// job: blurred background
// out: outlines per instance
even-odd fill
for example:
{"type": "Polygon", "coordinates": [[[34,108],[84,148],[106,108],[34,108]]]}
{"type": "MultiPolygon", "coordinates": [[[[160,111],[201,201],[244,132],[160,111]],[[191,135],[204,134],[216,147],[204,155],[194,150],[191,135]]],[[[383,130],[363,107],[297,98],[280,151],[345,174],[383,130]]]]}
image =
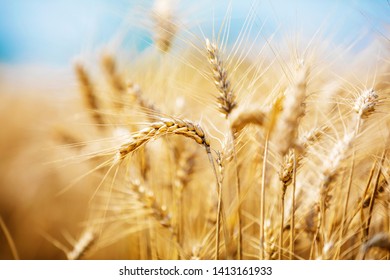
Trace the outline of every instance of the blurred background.
{"type": "MultiPolygon", "coordinates": [[[[0,119],[2,126],[0,133],[0,217],[4,222],[0,232],[0,259],[64,259],[66,254],[54,246],[48,235],[69,246],[69,235],[76,239],[80,236],[91,193],[98,184],[99,178],[85,178],[63,195],[58,196],[58,192],[68,185],[71,180],[85,174],[91,167],[90,163],[77,161],[67,165],[57,160],[64,158],[71,158],[77,154],[74,150],[57,149],[64,137],[82,136],[82,140],[90,140],[97,136],[95,129],[83,124],[82,106],[73,100],[78,97],[77,87],[72,70],[74,58],[80,56],[86,58],[97,53],[108,44],[112,44],[125,54],[141,52],[153,47],[153,24],[149,15],[155,1],[95,0],[0,0],[0,119]],[[16,246],[17,256],[11,249],[5,233],[7,229],[16,246]],[[82,122],[75,126],[76,121],[82,122]]],[[[230,40],[236,39],[250,11],[254,11],[253,34],[257,34],[260,27],[262,39],[273,35],[278,39],[292,38],[295,33],[312,38],[318,33],[336,46],[344,44],[349,47],[353,42],[352,52],[359,52],[375,42],[390,39],[390,3],[386,0],[337,1],[303,0],[292,1],[276,0],[251,1],[247,0],[217,1],[200,0],[196,1],[177,0],[177,17],[180,22],[195,33],[210,33],[219,26],[227,14],[231,17],[230,40]]],[[[94,258],[122,258],[121,249],[115,248],[110,256],[108,252],[104,256],[94,255],[94,258]]]]}
{"type": "MultiPolygon", "coordinates": [[[[133,18],[137,12],[146,11],[152,7],[154,0],[119,0],[115,1],[95,0],[58,0],[54,1],[46,0],[0,0],[0,61],[4,63],[68,65],[75,56],[85,51],[106,43],[126,24],[129,32],[125,37],[128,43],[133,43],[136,39],[138,48],[146,48],[151,41],[151,34],[146,32],[141,20],[133,18]]],[[[385,26],[389,24],[390,5],[388,0],[349,0],[345,1],[329,0],[325,1],[317,0],[305,0],[285,1],[281,0],[201,1],[178,0],[178,13],[180,21],[207,23],[208,28],[212,28],[212,17],[216,22],[222,19],[226,12],[226,7],[231,5],[232,9],[233,23],[238,20],[242,23],[252,6],[256,10],[257,23],[267,22],[265,32],[273,32],[277,31],[281,34],[295,26],[300,30],[312,34],[322,27],[335,41],[340,43],[348,39],[364,36],[361,44],[366,43],[380,32],[386,32],[385,26]]],[[[233,31],[240,27],[232,24],[233,31]]]]}

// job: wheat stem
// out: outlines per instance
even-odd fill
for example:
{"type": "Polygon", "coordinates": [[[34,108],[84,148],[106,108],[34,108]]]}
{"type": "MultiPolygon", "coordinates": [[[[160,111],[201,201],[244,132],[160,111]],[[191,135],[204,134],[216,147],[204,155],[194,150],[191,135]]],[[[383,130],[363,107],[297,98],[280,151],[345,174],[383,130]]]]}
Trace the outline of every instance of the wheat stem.
{"type": "Polygon", "coordinates": [[[295,149],[294,148],[293,155],[293,173],[292,192],[292,205],[291,214],[290,221],[291,219],[290,234],[290,260],[292,259],[294,254],[295,248],[295,219],[296,199],[295,195],[296,189],[296,184],[297,164],[297,158],[295,149]]]}
{"type": "Polygon", "coordinates": [[[369,230],[370,228],[373,211],[374,206],[375,202],[375,194],[377,193],[381,171],[386,154],[386,150],[384,150],[382,155],[381,160],[379,167],[378,173],[375,181],[374,188],[374,189],[371,196],[369,207],[369,212],[366,226],[363,232],[364,234],[364,239],[362,240],[367,240],[367,239],[369,235],[369,230]]]}
{"type": "Polygon", "coordinates": [[[260,234],[259,238],[260,242],[260,250],[259,259],[262,260],[264,259],[264,233],[265,211],[265,192],[266,176],[266,172],[268,153],[268,149],[269,137],[270,132],[268,129],[265,141],[263,159],[262,172],[261,187],[260,208],[260,234]]]}

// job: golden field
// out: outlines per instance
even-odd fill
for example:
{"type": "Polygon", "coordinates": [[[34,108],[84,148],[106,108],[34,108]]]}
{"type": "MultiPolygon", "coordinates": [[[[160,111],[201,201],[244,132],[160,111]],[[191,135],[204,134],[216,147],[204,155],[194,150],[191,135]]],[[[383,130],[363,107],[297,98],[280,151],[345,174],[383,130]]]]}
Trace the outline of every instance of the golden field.
{"type": "Polygon", "coordinates": [[[231,16],[229,12],[213,34],[203,33],[182,23],[171,7],[160,4],[147,11],[154,40],[152,46],[128,56],[121,47],[111,44],[91,55],[79,58],[65,70],[25,70],[4,65],[0,71],[0,113],[3,128],[0,137],[0,259],[352,259],[389,259],[390,244],[389,133],[390,56],[389,35],[380,33],[364,49],[357,51],[350,45],[334,45],[317,33],[310,36],[293,35],[280,40],[262,36],[255,12],[249,11],[237,38],[229,38],[231,16]],[[35,76],[29,80],[23,79],[33,72],[35,76]]]}

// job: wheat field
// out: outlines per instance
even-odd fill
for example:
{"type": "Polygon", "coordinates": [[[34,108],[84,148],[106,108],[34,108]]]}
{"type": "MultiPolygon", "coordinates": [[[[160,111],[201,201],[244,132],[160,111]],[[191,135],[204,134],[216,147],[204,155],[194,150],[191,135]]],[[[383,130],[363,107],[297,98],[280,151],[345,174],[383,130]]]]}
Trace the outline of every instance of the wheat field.
{"type": "Polygon", "coordinates": [[[161,259],[206,260],[223,259],[251,260],[390,259],[390,156],[389,152],[390,36],[390,17],[383,27],[386,33],[371,29],[373,39],[360,50],[354,49],[355,42],[333,44],[319,25],[310,36],[293,28],[285,35],[276,29],[268,35],[254,3],[239,25],[239,32],[234,31],[234,9],[227,4],[223,16],[192,23],[179,15],[186,14],[176,1],[161,0],[148,7],[138,4],[135,14],[144,20],[133,18],[130,24],[139,25],[154,38],[145,49],[128,51],[115,39],[92,54],[76,57],[63,78],[46,71],[31,84],[20,80],[21,70],[2,66],[0,73],[11,73],[12,79],[3,79],[0,86],[0,113],[3,128],[0,137],[0,259],[161,259]],[[40,88],[39,79],[46,81],[46,87],[40,88]],[[62,89],[53,93],[53,87],[62,89]]]}

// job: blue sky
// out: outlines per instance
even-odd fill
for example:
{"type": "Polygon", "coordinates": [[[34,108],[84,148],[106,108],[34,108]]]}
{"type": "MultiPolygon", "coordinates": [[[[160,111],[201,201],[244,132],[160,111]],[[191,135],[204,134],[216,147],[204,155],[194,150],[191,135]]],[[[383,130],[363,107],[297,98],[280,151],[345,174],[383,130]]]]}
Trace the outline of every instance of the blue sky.
{"type": "MultiPolygon", "coordinates": [[[[142,1],[120,0],[116,1],[94,0],[0,0],[0,62],[13,63],[23,63],[66,64],[81,52],[103,44],[109,41],[122,24],[124,20],[135,8],[140,6],[149,7],[153,1],[142,1]]],[[[325,1],[315,0],[300,0],[296,1],[276,0],[261,0],[256,2],[256,13],[259,21],[266,21],[270,32],[279,28],[281,33],[292,26],[300,26],[309,33],[313,33],[326,21],[329,26],[329,32],[333,32],[334,40],[341,41],[348,37],[353,38],[365,32],[366,42],[378,35],[374,30],[379,30],[389,37],[390,15],[390,5],[387,0],[343,1],[329,0],[325,1]]],[[[234,24],[244,20],[253,1],[242,0],[238,1],[232,0],[234,24]]],[[[199,5],[202,17],[213,13],[218,17],[222,18],[228,1],[216,1],[212,8],[209,1],[199,5]]],[[[145,33],[138,33],[138,36],[129,36],[128,40],[138,40],[141,47],[151,34],[145,33]]],[[[186,6],[194,7],[194,1],[181,0],[181,9],[185,15],[186,6]]],[[[197,14],[190,15],[197,20],[197,14]]],[[[232,30],[240,28],[234,25],[232,30]]],[[[134,29],[132,33],[140,32],[134,29]]]]}

